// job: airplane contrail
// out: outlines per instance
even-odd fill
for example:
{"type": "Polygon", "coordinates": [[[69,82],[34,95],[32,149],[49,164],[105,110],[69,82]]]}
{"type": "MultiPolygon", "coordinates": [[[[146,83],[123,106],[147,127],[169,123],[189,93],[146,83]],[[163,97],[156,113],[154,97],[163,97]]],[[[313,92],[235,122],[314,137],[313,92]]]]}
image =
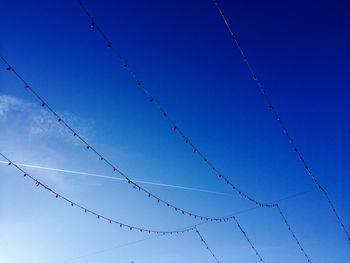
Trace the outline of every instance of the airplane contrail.
{"type": "MultiPolygon", "coordinates": [[[[19,166],[30,168],[37,169],[52,171],[72,174],[79,175],[94,177],[112,180],[123,181],[127,181],[125,178],[108,176],[100,174],[91,173],[79,171],[69,170],[57,168],[41,166],[37,165],[27,164],[17,163],[13,163],[19,166]]],[[[205,189],[183,186],[170,184],[160,183],[148,181],[137,180],[133,180],[134,182],[147,185],[159,186],[164,187],[177,189],[184,190],[200,192],[221,195],[233,197],[234,195],[222,192],[219,192],[205,189]]],[[[0,163],[4,164],[8,164],[8,162],[4,161],[0,161],[0,163]]]]}

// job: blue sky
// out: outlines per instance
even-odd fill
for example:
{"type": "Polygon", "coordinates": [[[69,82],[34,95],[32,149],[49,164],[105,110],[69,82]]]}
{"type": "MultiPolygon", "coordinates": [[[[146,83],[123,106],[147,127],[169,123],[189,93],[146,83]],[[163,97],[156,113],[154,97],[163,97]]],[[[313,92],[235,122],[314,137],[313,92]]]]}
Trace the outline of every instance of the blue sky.
{"type": "MultiPolygon", "coordinates": [[[[211,1],[84,1],[98,23],[110,37],[114,45],[170,115],[191,139],[228,178],[242,189],[261,200],[272,201],[304,191],[309,193],[281,202],[281,207],[313,262],[346,262],[350,256],[349,243],[322,195],[317,192],[260,96],[211,1]]],[[[0,13],[1,31],[0,52],[50,104],[58,112],[90,142],[130,177],[139,180],[192,187],[230,194],[230,190],[219,181],[172,129],[136,86],[130,77],[112,55],[75,2],[66,1],[12,1],[3,3],[0,13]]],[[[348,77],[350,50],[348,6],[344,1],[321,1],[316,4],[303,1],[246,1],[239,3],[222,1],[222,6],[251,62],[313,171],[327,190],[346,226],[350,226],[350,198],[348,192],[350,180],[348,174],[350,120],[348,77]]],[[[159,237],[123,247],[118,246],[146,238],[148,234],[127,230],[101,222],[58,200],[23,177],[13,168],[0,163],[1,174],[0,195],[0,262],[145,262],[214,262],[194,232],[180,236],[159,237]]],[[[10,72],[2,70],[0,76],[0,150],[15,162],[113,176],[112,172],[78,142],[48,113],[10,72]]],[[[131,188],[127,183],[108,179],[30,168],[26,170],[62,194],[94,210],[123,222],[154,229],[175,229],[200,223],[157,204],[131,188]]],[[[306,262],[275,209],[257,209],[236,215],[266,262],[306,262]]],[[[214,217],[231,214],[253,206],[236,195],[230,196],[145,185],[148,189],[177,206],[201,214],[214,217]]],[[[204,224],[198,228],[221,262],[256,262],[256,257],[233,222],[204,224]]]]}

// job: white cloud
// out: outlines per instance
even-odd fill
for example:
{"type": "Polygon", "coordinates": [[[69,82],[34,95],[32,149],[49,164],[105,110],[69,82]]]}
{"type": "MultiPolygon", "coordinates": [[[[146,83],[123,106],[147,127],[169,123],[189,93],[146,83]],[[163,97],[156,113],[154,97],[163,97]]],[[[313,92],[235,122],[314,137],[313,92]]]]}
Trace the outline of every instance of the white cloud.
{"type": "MultiPolygon", "coordinates": [[[[0,94],[0,122],[6,122],[7,126],[3,125],[3,132],[8,126],[8,129],[16,127],[17,130],[20,130],[32,139],[51,139],[53,138],[62,140],[71,143],[79,143],[72,135],[65,126],[59,123],[52,113],[43,108],[39,107],[35,104],[11,95],[0,94]],[[10,115],[15,116],[14,118],[9,118],[10,115]]],[[[91,135],[92,132],[91,125],[87,125],[86,122],[69,113],[58,113],[66,122],[77,128],[78,133],[91,135]]]]}
{"type": "Polygon", "coordinates": [[[25,105],[25,103],[20,99],[13,96],[5,95],[0,95],[0,121],[4,121],[7,120],[7,116],[9,112],[15,108],[17,108],[17,109],[25,105]]]}
{"type": "MultiPolygon", "coordinates": [[[[57,121],[57,119],[46,109],[32,102],[10,95],[0,94],[0,150],[14,162],[32,162],[47,166],[64,166],[71,163],[70,157],[75,150],[81,150],[75,146],[81,144],[66,127],[57,121]]],[[[87,134],[91,137],[91,125],[87,125],[85,121],[69,113],[59,113],[62,118],[76,128],[79,133],[87,134]]],[[[55,185],[64,185],[64,187],[70,187],[64,180],[53,171],[45,171],[45,178],[55,185]]],[[[34,176],[42,177],[43,172],[35,172],[34,176]]]]}

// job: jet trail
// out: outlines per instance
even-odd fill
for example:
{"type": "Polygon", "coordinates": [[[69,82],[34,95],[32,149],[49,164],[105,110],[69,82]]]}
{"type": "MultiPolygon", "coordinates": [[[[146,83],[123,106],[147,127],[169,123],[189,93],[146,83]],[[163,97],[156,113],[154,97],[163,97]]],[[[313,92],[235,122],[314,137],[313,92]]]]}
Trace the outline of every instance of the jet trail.
{"type": "MultiPolygon", "coordinates": [[[[91,173],[79,171],[69,170],[57,168],[49,167],[42,166],[29,164],[15,163],[16,165],[24,167],[43,170],[59,172],[72,174],[79,175],[87,176],[112,180],[123,181],[127,181],[126,179],[119,177],[106,176],[106,175],[91,173]]],[[[149,185],[158,186],[177,189],[184,190],[200,192],[227,196],[233,197],[234,195],[222,192],[213,191],[205,189],[190,187],[170,184],[160,183],[148,181],[136,180],[132,180],[135,182],[142,184],[149,185]]],[[[8,162],[2,161],[0,161],[0,163],[4,164],[8,164],[8,162]]]]}

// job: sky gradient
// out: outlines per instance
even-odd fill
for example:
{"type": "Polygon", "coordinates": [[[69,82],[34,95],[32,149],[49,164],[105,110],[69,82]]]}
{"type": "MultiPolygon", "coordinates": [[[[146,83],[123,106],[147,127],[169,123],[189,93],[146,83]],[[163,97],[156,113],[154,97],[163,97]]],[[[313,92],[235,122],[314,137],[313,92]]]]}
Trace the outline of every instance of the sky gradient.
{"type": "MultiPolygon", "coordinates": [[[[259,94],[211,1],[133,1],[84,1],[98,23],[110,37],[115,47],[180,127],[230,181],[259,200],[270,202],[301,192],[308,193],[281,202],[281,207],[312,261],[322,263],[347,262],[350,256],[349,243],[326,202],[304,170],[259,94]]],[[[0,11],[1,33],[0,52],[51,105],[94,146],[132,179],[202,189],[229,194],[223,195],[152,185],[143,186],[173,204],[199,214],[215,217],[233,214],[254,206],[229,190],[203,163],[148,101],[93,29],[75,1],[58,1],[12,1],[4,3],[0,11]]],[[[311,168],[327,190],[346,226],[350,226],[349,166],[350,126],[348,71],[350,52],[348,5],[342,1],[321,1],[316,4],[303,1],[246,1],[239,3],[221,1],[225,13],[256,71],[311,168]]],[[[158,237],[133,244],[128,243],[149,238],[148,234],[132,231],[102,222],[54,198],[22,176],[12,167],[0,163],[1,174],[0,195],[0,261],[6,263],[29,262],[136,262],[215,262],[194,233],[158,237]]],[[[110,177],[114,174],[51,116],[9,71],[0,70],[0,151],[16,162],[40,166],[97,174],[110,177]]],[[[27,167],[28,172],[67,197],[92,209],[120,221],[142,227],[168,230],[193,225],[200,222],[177,213],[152,201],[122,181],[27,167]]],[[[236,215],[266,262],[306,262],[276,210],[260,208],[236,215]]],[[[204,224],[198,227],[209,245],[221,262],[259,262],[234,222],[204,224]]]]}

